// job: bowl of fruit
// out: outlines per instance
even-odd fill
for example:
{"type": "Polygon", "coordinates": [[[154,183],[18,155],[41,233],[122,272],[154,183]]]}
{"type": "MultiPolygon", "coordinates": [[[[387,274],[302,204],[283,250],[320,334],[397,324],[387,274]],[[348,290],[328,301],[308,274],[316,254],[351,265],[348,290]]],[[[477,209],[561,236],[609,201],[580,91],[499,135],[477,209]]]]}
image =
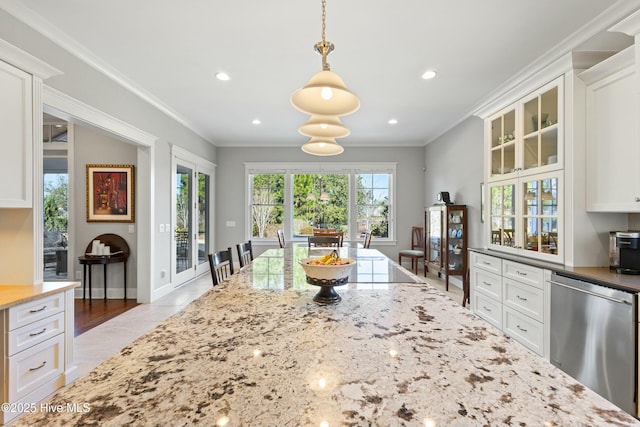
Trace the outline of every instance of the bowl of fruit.
{"type": "Polygon", "coordinates": [[[313,284],[318,284],[312,282],[318,282],[325,281],[334,284],[343,284],[347,282],[350,272],[357,262],[349,258],[341,258],[336,250],[332,252],[321,257],[311,257],[303,259],[299,261],[307,276],[307,282],[313,284]]]}

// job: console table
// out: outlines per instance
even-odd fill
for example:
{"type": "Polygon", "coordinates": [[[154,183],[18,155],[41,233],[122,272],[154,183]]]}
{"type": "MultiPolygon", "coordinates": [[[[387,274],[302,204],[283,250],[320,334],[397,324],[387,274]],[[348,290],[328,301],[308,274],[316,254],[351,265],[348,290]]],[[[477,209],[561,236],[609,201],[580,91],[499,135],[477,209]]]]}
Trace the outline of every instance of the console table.
{"type": "Polygon", "coordinates": [[[78,261],[83,267],[83,299],[86,299],[86,288],[88,283],[89,293],[89,303],[91,306],[92,296],[92,265],[103,265],[104,300],[107,300],[107,265],[115,263],[124,263],[124,299],[127,299],[126,293],[127,285],[127,261],[130,253],[129,246],[123,238],[114,234],[103,234],[94,238],[85,251],[85,255],[78,257],[78,261]],[[110,246],[112,255],[91,255],[92,245],[93,240],[97,240],[106,245],[110,246]],[[88,273],[88,282],[87,281],[87,271],[88,273]]]}

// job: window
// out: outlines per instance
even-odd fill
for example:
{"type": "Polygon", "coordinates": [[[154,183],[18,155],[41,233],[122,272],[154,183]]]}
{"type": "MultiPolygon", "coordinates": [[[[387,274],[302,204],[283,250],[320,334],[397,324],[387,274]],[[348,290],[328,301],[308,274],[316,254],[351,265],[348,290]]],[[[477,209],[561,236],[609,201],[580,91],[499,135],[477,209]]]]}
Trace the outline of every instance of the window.
{"type": "Polygon", "coordinates": [[[277,229],[282,228],[290,240],[303,240],[313,233],[313,228],[333,229],[338,232],[343,232],[346,240],[360,240],[368,229],[378,241],[393,240],[393,206],[395,163],[351,164],[333,163],[329,165],[307,164],[282,164],[246,163],[249,207],[247,222],[250,231],[249,236],[253,241],[277,239],[277,229]]]}
{"type": "Polygon", "coordinates": [[[282,227],[283,222],[284,204],[284,174],[256,174],[251,176],[252,189],[251,194],[251,238],[273,238],[277,236],[277,230],[282,227]]]}

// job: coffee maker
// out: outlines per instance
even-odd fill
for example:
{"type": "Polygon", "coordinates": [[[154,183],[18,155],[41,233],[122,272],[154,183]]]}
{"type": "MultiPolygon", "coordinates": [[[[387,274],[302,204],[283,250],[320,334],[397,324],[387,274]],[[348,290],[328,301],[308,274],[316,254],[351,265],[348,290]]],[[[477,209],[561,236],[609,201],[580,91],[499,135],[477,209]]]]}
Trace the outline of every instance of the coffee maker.
{"type": "Polygon", "coordinates": [[[620,231],[616,233],[616,245],[619,250],[619,265],[615,270],[620,274],[640,274],[640,231],[620,231]]]}

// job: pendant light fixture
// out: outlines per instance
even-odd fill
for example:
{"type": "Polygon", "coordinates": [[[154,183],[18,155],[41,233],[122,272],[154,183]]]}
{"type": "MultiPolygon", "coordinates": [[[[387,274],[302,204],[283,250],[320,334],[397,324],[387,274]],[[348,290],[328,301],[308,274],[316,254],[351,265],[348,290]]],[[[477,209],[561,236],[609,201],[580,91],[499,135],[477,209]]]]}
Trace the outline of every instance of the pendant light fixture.
{"type": "Polygon", "coordinates": [[[337,138],[349,136],[350,132],[349,129],[345,127],[337,116],[312,115],[308,121],[298,129],[300,134],[312,137],[337,138]]]}
{"type": "Polygon", "coordinates": [[[309,154],[320,156],[329,156],[341,154],[344,150],[344,148],[336,142],[334,138],[313,137],[301,147],[303,151],[309,154]]]}
{"type": "Polygon", "coordinates": [[[360,99],[347,88],[343,80],[335,73],[331,71],[326,56],[334,49],[334,45],[325,39],[326,25],[326,0],[322,0],[322,40],[315,45],[315,50],[322,55],[322,70],[314,75],[303,88],[296,91],[291,97],[291,103],[297,109],[305,113],[329,116],[341,116],[350,114],[356,111],[360,105],[360,99]]]}

